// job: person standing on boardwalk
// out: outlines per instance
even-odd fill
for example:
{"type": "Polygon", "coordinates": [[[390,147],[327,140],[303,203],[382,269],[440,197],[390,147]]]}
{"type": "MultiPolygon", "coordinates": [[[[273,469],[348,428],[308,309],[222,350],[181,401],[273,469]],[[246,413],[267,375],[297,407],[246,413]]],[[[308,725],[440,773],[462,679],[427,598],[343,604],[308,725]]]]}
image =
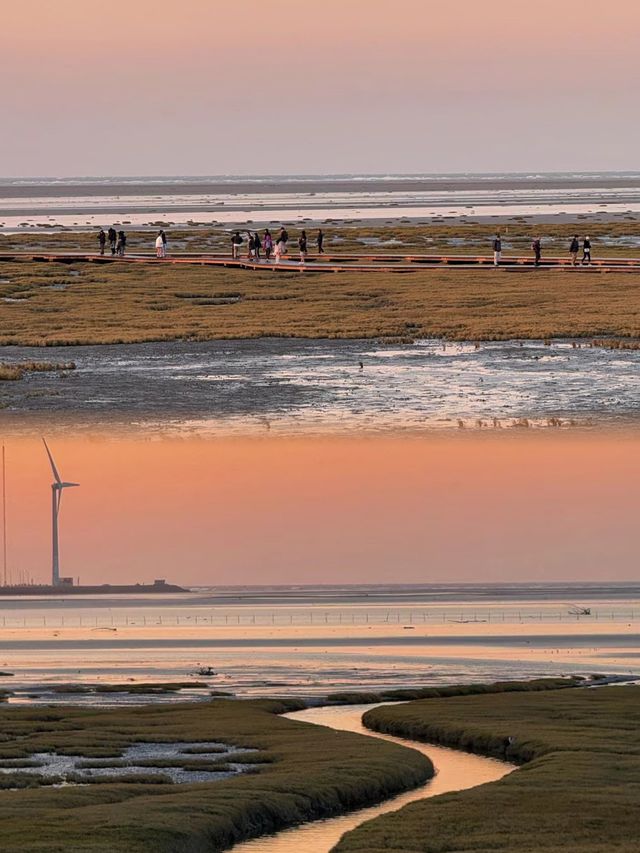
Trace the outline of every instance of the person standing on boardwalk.
{"type": "Polygon", "coordinates": [[[105,248],[107,237],[105,231],[101,228],[98,234],[98,240],[100,252],[100,256],[105,254],[105,248]]]}
{"type": "Polygon", "coordinates": [[[164,248],[163,235],[162,237],[163,232],[159,231],[155,242],[156,254],[157,258],[160,259],[164,258],[164,248]]]}
{"type": "Polygon", "coordinates": [[[585,236],[583,243],[583,251],[582,264],[586,264],[591,265],[591,255],[592,245],[589,236],[585,236]]]}
{"type": "Polygon", "coordinates": [[[537,268],[541,262],[541,258],[542,246],[540,237],[535,237],[532,243],[532,250],[534,254],[534,262],[537,268]]]}
{"type": "Polygon", "coordinates": [[[161,228],[160,235],[162,239],[163,246],[162,247],[163,251],[163,255],[162,256],[166,258],[167,256],[167,246],[168,242],[166,232],[162,229],[161,228]]]}
{"type": "Polygon", "coordinates": [[[501,237],[499,233],[497,233],[493,241],[494,262],[494,266],[497,267],[499,266],[501,260],[502,250],[502,242],[501,237]]]}
{"type": "Polygon", "coordinates": [[[269,229],[266,229],[264,235],[263,242],[263,246],[266,260],[270,261],[273,248],[273,239],[269,229]]]}
{"type": "Polygon", "coordinates": [[[324,247],[323,249],[324,241],[324,235],[321,229],[318,231],[317,240],[318,254],[320,255],[324,254],[324,247]]]}
{"type": "Polygon", "coordinates": [[[254,252],[255,260],[258,264],[260,261],[260,253],[262,246],[262,244],[259,233],[256,231],[254,235],[254,252]]]}
{"type": "Polygon", "coordinates": [[[116,254],[121,257],[125,256],[127,238],[125,232],[122,230],[117,233],[117,239],[116,254]]]}
{"type": "Polygon", "coordinates": [[[112,256],[116,254],[117,236],[117,232],[113,226],[108,229],[108,239],[110,246],[112,256]]]}
{"type": "Polygon", "coordinates": [[[300,255],[300,264],[304,265],[306,261],[308,245],[306,232],[304,229],[299,237],[298,244],[300,255]]]}
{"type": "Polygon", "coordinates": [[[234,260],[238,260],[239,247],[243,244],[243,239],[238,230],[231,238],[232,252],[232,257],[234,260]]]}
{"type": "Polygon", "coordinates": [[[577,235],[575,235],[570,245],[569,253],[571,257],[573,267],[577,266],[578,262],[578,255],[580,247],[579,240],[577,235]]]}
{"type": "Polygon", "coordinates": [[[288,246],[289,236],[284,226],[282,226],[279,233],[278,241],[281,245],[281,254],[286,254],[288,250],[288,246]]]}

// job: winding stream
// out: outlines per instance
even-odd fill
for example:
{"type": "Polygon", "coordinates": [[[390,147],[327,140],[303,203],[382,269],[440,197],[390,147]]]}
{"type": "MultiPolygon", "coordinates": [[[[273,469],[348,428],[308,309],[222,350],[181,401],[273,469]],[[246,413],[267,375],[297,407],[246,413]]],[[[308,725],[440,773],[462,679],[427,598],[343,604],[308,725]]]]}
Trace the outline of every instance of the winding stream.
{"type": "Polygon", "coordinates": [[[292,719],[387,740],[410,747],[428,756],[436,766],[436,774],[434,778],[416,789],[399,795],[373,807],[365,808],[339,817],[313,822],[266,837],[237,845],[232,849],[235,853],[329,853],[343,835],[365,822],[386,813],[396,811],[409,803],[449,792],[463,790],[498,780],[514,770],[514,766],[503,762],[449,749],[406,740],[376,733],[364,728],[361,721],[362,715],[377,705],[314,708],[288,715],[292,719]]]}

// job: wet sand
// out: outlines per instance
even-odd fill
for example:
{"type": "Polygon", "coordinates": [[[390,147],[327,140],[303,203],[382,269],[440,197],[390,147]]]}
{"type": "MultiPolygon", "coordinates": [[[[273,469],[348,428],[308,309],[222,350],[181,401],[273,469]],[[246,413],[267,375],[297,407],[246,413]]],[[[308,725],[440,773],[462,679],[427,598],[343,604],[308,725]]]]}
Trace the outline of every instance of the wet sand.
{"type": "MultiPolygon", "coordinates": [[[[0,388],[0,424],[6,432],[39,430],[54,418],[53,429],[99,429],[101,424],[113,430],[128,428],[166,435],[188,435],[343,434],[357,427],[362,433],[419,432],[433,430],[485,429],[499,432],[522,428],[605,427],[628,428],[639,415],[638,372],[640,352],[576,346],[571,341],[509,341],[478,344],[424,340],[412,345],[392,346],[369,341],[263,339],[259,340],[213,341],[205,343],[177,342],[83,347],[48,347],[46,356],[54,362],[73,361],[77,368],[61,378],[57,373],[33,373],[20,382],[4,382],[0,388]]],[[[4,358],[27,361],[42,359],[42,348],[5,347],[4,358]]]]}
{"type": "Polygon", "coordinates": [[[76,182],[68,180],[45,183],[26,180],[19,182],[0,182],[0,198],[71,198],[79,196],[102,196],[107,193],[124,197],[140,195],[153,196],[220,194],[269,194],[337,192],[341,193],[442,191],[446,192],[500,189],[506,191],[534,189],[562,190],[603,188],[607,189],[640,188],[640,173],[630,173],[626,176],[609,173],[601,175],[570,176],[557,174],[532,175],[436,176],[369,176],[365,177],[331,176],[324,177],[312,176],[220,179],[216,178],[160,178],[156,180],[148,178],[101,181],[88,179],[76,182]]]}

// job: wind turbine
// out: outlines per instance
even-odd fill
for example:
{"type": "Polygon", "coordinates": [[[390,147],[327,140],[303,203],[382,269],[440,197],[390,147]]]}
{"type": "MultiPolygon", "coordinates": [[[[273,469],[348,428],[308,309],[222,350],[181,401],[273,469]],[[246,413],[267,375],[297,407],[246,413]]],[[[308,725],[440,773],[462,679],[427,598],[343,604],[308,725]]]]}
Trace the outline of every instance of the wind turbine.
{"type": "Polygon", "coordinates": [[[62,481],[55,464],[53,457],[45,439],[42,438],[51,467],[54,478],[54,481],[51,486],[52,490],[52,586],[60,586],[59,558],[59,545],[58,522],[63,489],[80,486],[76,483],[66,482],[62,481]]]}

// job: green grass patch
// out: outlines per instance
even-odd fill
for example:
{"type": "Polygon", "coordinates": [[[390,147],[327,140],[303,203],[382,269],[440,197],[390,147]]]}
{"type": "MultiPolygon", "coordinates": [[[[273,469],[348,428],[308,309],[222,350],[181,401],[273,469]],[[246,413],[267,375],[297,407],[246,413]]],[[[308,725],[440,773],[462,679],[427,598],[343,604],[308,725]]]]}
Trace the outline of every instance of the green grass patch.
{"type": "Polygon", "coordinates": [[[534,692],[569,688],[577,686],[583,683],[584,679],[580,677],[569,677],[565,678],[547,678],[524,681],[515,681],[497,682],[490,684],[475,683],[437,687],[413,688],[387,690],[379,692],[361,692],[355,691],[330,694],[327,698],[328,704],[348,705],[353,704],[373,704],[394,701],[403,702],[420,699],[426,699],[445,698],[457,696],[511,692],[534,692]]]}
{"type": "Polygon", "coordinates": [[[483,853],[557,853],[637,853],[640,833],[640,690],[638,686],[539,692],[511,692],[418,701],[403,705],[375,709],[364,716],[365,724],[374,730],[421,741],[438,743],[523,764],[522,768],[498,782],[458,794],[450,794],[417,803],[366,824],[345,836],[335,849],[336,853],[381,853],[389,851],[419,853],[443,853],[447,851],[483,853]]]}
{"type": "MultiPolygon", "coordinates": [[[[62,853],[70,850],[94,853],[153,851],[205,853],[227,849],[235,842],[313,819],[327,817],[379,801],[392,794],[412,787],[429,778],[434,769],[424,756],[396,745],[283,718],[280,714],[304,706],[296,700],[271,700],[240,702],[221,700],[203,703],[114,709],[60,707],[42,708],[0,708],[0,762],[10,757],[28,759],[36,752],[53,752],[81,755],[88,759],[115,756],[113,776],[96,778],[96,784],[54,788],[25,773],[18,783],[26,789],[0,792],[1,848],[30,853],[62,853]],[[128,746],[141,743],[223,743],[245,750],[207,762],[195,753],[179,759],[180,766],[201,762],[220,771],[236,761],[255,765],[251,772],[214,782],[179,785],[158,784],[158,776],[129,778],[116,760],[128,746]],[[258,750],[261,760],[247,750],[258,750]]],[[[17,787],[14,775],[9,785],[17,787]]]]}

